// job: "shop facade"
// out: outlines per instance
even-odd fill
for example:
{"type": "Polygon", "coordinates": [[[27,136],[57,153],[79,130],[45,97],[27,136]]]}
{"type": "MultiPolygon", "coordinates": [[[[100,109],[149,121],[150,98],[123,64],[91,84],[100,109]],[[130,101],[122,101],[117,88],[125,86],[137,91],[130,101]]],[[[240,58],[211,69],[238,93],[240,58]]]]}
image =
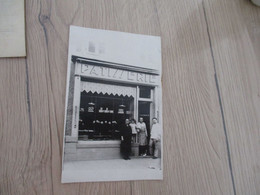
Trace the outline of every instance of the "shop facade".
{"type": "MultiPolygon", "coordinates": [[[[161,118],[159,98],[161,93],[160,78],[159,70],[157,70],[109,62],[83,58],[76,56],[72,56],[71,65],[71,70],[69,86],[70,90],[68,100],[66,117],[68,122],[66,123],[64,157],[64,161],[83,160],[89,160],[112,159],[120,158],[120,125],[124,123],[125,119],[135,119],[137,122],[140,117],[142,117],[147,126],[149,136],[152,117],[161,118]]],[[[132,155],[138,155],[138,143],[132,143],[132,155]]]]}

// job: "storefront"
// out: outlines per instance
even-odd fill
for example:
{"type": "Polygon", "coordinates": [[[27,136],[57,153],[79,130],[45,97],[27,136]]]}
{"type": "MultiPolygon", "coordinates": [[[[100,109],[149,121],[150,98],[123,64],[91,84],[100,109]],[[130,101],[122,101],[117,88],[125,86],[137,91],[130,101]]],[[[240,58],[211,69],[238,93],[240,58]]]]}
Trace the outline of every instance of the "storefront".
{"type": "MultiPolygon", "coordinates": [[[[69,86],[72,91],[69,96],[68,109],[72,111],[67,113],[67,119],[71,117],[71,123],[66,123],[65,160],[86,160],[107,159],[120,158],[120,125],[124,122],[126,118],[133,119],[143,118],[148,128],[148,135],[150,132],[150,123],[153,117],[160,118],[158,98],[160,87],[160,78],[158,70],[149,69],[126,65],[72,56],[72,67],[69,86]]],[[[134,155],[138,155],[138,144],[133,144],[132,149],[134,155]]]]}

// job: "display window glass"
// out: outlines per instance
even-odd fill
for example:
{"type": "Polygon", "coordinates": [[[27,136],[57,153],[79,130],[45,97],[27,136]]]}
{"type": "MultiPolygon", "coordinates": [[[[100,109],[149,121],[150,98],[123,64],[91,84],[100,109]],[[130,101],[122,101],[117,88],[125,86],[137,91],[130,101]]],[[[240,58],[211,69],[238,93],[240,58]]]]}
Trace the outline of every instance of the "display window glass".
{"type": "Polygon", "coordinates": [[[126,118],[131,119],[134,115],[134,97],[132,96],[115,95],[111,95],[99,93],[95,93],[83,91],[81,92],[80,107],[79,133],[79,140],[120,140],[120,125],[123,124],[126,118]]]}
{"type": "Polygon", "coordinates": [[[139,97],[142,98],[146,98],[150,99],[151,97],[151,87],[147,87],[141,86],[143,87],[139,87],[139,97]]]}

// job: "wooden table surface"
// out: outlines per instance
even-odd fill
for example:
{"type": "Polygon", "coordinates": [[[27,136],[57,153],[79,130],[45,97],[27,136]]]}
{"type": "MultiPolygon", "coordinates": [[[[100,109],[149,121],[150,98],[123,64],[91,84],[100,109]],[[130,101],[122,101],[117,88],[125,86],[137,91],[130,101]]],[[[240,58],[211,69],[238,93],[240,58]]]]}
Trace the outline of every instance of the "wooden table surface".
{"type": "Polygon", "coordinates": [[[247,0],[145,0],[26,0],[26,20],[27,58],[0,58],[0,194],[62,194],[119,194],[147,195],[154,194],[190,194],[195,195],[223,194],[260,195],[260,8],[253,5],[247,0]],[[86,27],[154,35],[158,35],[162,37],[164,129],[164,181],[143,181],[61,184],[61,166],[67,61],[69,26],[70,24],[86,27]]]}

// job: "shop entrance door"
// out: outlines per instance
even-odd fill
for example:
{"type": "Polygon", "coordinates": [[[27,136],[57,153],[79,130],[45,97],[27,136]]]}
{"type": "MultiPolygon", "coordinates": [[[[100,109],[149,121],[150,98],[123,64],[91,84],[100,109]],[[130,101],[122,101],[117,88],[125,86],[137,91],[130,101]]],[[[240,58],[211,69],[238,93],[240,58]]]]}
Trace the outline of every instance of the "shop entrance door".
{"type": "Polygon", "coordinates": [[[148,140],[147,141],[149,140],[150,136],[150,106],[151,102],[139,101],[138,108],[138,114],[139,118],[138,120],[142,117],[146,125],[147,129],[148,136],[148,140]]]}

